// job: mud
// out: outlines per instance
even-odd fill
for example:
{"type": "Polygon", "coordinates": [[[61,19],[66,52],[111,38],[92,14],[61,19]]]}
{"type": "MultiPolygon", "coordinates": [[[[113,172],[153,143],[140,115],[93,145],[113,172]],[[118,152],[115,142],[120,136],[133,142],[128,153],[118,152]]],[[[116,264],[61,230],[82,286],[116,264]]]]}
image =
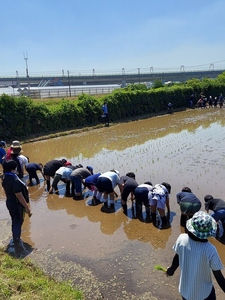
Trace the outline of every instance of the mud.
{"type": "MultiPolygon", "coordinates": [[[[169,266],[174,255],[172,247],[177,237],[183,230],[179,225],[180,212],[176,200],[176,194],[185,186],[189,186],[202,202],[205,195],[209,194],[223,198],[223,181],[225,173],[225,109],[196,109],[157,117],[105,127],[86,132],[23,145],[23,154],[29,156],[31,162],[40,162],[44,163],[52,159],[66,158],[74,164],[92,165],[95,172],[103,172],[112,168],[119,169],[121,176],[130,171],[135,172],[138,183],[150,180],[153,184],[165,181],[171,183],[172,189],[170,197],[172,227],[166,230],[158,230],[151,224],[147,224],[132,218],[131,207],[131,201],[128,202],[128,218],[121,212],[120,194],[118,190],[115,214],[105,214],[100,211],[100,206],[90,206],[91,192],[84,189],[85,200],[79,201],[64,197],[65,187],[61,181],[60,185],[60,195],[49,195],[45,190],[45,183],[40,175],[41,182],[39,186],[29,187],[33,217],[26,217],[23,227],[22,239],[33,248],[28,257],[47,272],[61,280],[68,279],[84,292],[86,299],[165,299],[169,300],[180,299],[178,291],[179,270],[173,277],[167,278],[163,272],[154,270],[154,265],[159,264],[165,267],[169,266]]],[[[10,222],[7,210],[5,206],[3,192],[0,188],[0,217],[1,229],[0,238],[5,246],[10,238],[10,222]]],[[[224,245],[212,237],[211,242],[216,246],[224,265],[225,264],[224,245]]],[[[224,296],[216,284],[217,297],[222,300],[224,296]]]]}

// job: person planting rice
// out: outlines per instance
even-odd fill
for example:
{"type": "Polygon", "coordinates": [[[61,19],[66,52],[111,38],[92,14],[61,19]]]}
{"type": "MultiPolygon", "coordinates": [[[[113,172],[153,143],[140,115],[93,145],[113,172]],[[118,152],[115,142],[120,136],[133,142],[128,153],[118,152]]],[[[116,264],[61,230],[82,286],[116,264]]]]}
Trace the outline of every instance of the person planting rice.
{"type": "Polygon", "coordinates": [[[161,184],[157,184],[153,187],[151,192],[149,195],[149,200],[151,212],[151,216],[152,220],[154,226],[157,226],[156,218],[157,210],[159,214],[161,219],[161,229],[166,229],[170,227],[169,220],[170,210],[169,199],[169,195],[171,191],[171,187],[169,183],[164,182],[161,184]],[[165,210],[167,207],[167,217],[165,211],[165,210]]]}
{"type": "Polygon", "coordinates": [[[177,202],[180,206],[181,213],[180,220],[180,226],[185,227],[186,227],[186,223],[187,219],[191,218],[194,214],[195,213],[201,209],[201,201],[194,195],[189,187],[184,187],[181,192],[180,192],[176,195],[177,201],[177,202]]]}

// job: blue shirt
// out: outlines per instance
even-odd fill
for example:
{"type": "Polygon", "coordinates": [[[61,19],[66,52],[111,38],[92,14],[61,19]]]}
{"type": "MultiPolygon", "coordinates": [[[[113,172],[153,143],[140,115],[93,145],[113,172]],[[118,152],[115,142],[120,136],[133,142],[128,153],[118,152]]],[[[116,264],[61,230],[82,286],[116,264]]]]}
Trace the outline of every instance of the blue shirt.
{"type": "Polygon", "coordinates": [[[89,176],[85,179],[85,183],[92,185],[94,185],[95,186],[97,182],[98,177],[102,174],[100,173],[96,173],[96,174],[89,176]]]}
{"type": "Polygon", "coordinates": [[[71,179],[71,173],[74,171],[70,168],[65,167],[64,172],[63,170],[62,177],[63,179],[67,179],[69,182],[71,179]]]}
{"type": "Polygon", "coordinates": [[[2,164],[2,159],[6,154],[6,152],[4,148],[0,148],[0,164],[2,164]]]}
{"type": "Polygon", "coordinates": [[[106,104],[105,103],[102,107],[103,112],[104,114],[108,114],[108,108],[106,104]]]}
{"type": "Polygon", "coordinates": [[[25,166],[27,173],[28,171],[28,174],[32,176],[32,174],[35,178],[36,174],[36,171],[42,171],[42,168],[36,163],[29,163],[25,166]]]}

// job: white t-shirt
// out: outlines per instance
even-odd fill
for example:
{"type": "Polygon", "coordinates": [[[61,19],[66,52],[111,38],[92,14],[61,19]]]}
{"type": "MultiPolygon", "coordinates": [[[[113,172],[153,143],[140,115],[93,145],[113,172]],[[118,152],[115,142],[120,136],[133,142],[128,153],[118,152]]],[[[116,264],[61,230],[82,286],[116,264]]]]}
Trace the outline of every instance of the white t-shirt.
{"type": "Polygon", "coordinates": [[[155,201],[159,201],[163,203],[164,204],[166,203],[166,199],[169,198],[169,194],[168,191],[165,186],[164,186],[160,184],[156,184],[152,189],[150,193],[149,194],[149,201],[150,205],[154,205],[155,201]]]}
{"type": "Polygon", "coordinates": [[[107,171],[109,172],[106,172],[100,175],[99,177],[104,177],[109,179],[112,183],[113,190],[116,187],[120,180],[120,179],[119,175],[115,172],[111,171],[107,171]]]}
{"type": "Polygon", "coordinates": [[[22,166],[23,167],[28,164],[28,160],[26,156],[22,155],[19,155],[18,158],[22,166]]]}
{"type": "Polygon", "coordinates": [[[221,270],[223,266],[215,246],[208,242],[201,242],[192,240],[186,233],[182,233],[178,238],[173,248],[179,256],[180,278],[179,287],[179,291],[182,296],[186,299],[191,300],[204,299],[208,297],[212,289],[213,285],[211,271],[221,270]]]}
{"type": "Polygon", "coordinates": [[[152,190],[152,186],[148,184],[143,183],[145,184],[141,184],[137,186],[140,187],[145,187],[149,190],[147,191],[151,191],[152,190]]]}
{"type": "Polygon", "coordinates": [[[69,168],[67,168],[63,166],[64,167],[60,167],[55,173],[55,174],[62,175],[63,175],[63,173],[69,168]]]}

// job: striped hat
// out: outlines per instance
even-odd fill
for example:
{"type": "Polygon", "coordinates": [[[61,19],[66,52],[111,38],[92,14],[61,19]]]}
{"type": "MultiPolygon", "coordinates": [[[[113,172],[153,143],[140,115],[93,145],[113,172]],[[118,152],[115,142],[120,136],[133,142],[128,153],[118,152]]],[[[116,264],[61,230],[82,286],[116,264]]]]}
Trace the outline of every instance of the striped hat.
{"type": "Polygon", "coordinates": [[[187,230],[200,239],[206,239],[211,236],[215,235],[215,234],[217,230],[217,224],[215,220],[210,215],[203,211],[199,211],[194,214],[193,217],[186,222],[186,226],[187,230]]]}

